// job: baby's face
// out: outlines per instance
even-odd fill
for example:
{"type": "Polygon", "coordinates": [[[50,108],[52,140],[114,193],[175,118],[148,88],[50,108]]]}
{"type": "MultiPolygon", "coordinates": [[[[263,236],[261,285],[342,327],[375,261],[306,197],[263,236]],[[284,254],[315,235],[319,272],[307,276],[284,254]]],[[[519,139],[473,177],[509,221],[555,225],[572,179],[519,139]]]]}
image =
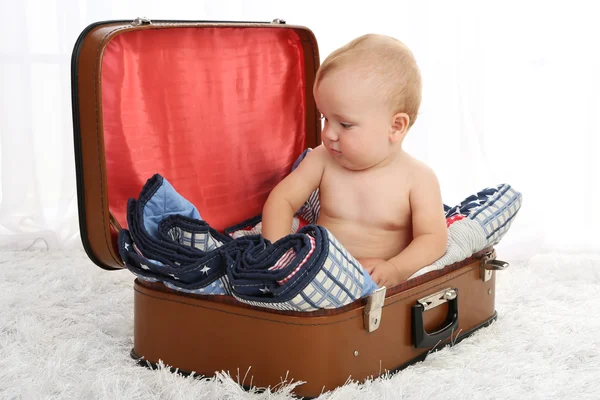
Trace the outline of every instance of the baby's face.
{"type": "Polygon", "coordinates": [[[342,69],[331,72],[324,77],[314,91],[314,95],[317,106],[323,117],[324,121],[322,133],[322,141],[330,153],[343,167],[353,170],[364,170],[382,162],[390,155],[392,148],[389,138],[391,131],[391,115],[383,96],[379,93],[368,80],[362,79],[355,71],[342,69]]]}

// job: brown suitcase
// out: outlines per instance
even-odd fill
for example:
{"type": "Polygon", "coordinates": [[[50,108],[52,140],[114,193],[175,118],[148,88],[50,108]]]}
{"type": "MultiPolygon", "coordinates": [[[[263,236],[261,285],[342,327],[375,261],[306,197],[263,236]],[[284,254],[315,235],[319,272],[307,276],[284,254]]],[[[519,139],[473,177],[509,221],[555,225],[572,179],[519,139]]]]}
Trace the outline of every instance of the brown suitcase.
{"type": "MultiPolygon", "coordinates": [[[[148,177],[160,170],[187,199],[202,208],[205,219],[219,230],[259,214],[270,189],[288,172],[294,160],[305,149],[320,144],[320,128],[311,88],[319,61],[317,42],[311,30],[276,20],[271,23],[157,21],[137,19],[133,21],[111,21],[92,24],[82,32],[74,48],[72,62],[73,121],[81,238],[89,258],[107,271],[124,267],[116,245],[118,231],[128,226],[125,214],[127,198],[135,197],[148,177]]],[[[304,383],[295,388],[296,395],[312,397],[342,385],[349,379],[360,381],[402,368],[423,359],[433,349],[457,342],[495,320],[495,269],[504,269],[508,264],[495,260],[494,247],[489,247],[460,262],[425,274],[393,288],[381,289],[369,296],[337,309],[308,312],[277,311],[243,304],[228,296],[204,296],[173,291],[161,284],[134,280],[135,316],[133,356],[152,366],[160,361],[180,371],[209,376],[220,370],[246,379],[243,384],[271,388],[284,380],[304,383]]]]}

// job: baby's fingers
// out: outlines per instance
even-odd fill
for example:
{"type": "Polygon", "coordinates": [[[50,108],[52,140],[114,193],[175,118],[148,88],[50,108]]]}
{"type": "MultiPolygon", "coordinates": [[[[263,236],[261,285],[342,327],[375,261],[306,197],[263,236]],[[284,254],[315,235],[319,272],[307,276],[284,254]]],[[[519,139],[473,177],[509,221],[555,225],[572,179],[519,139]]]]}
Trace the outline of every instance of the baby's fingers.
{"type": "Polygon", "coordinates": [[[383,278],[381,275],[380,271],[376,270],[375,270],[371,273],[371,277],[375,284],[380,287],[384,279],[383,278]]]}

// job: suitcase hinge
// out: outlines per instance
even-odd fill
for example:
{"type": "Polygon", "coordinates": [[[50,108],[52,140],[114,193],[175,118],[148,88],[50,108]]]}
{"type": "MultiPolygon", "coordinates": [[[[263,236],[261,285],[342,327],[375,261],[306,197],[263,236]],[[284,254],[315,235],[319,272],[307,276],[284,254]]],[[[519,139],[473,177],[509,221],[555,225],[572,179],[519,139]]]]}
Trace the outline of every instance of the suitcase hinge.
{"type": "Polygon", "coordinates": [[[364,327],[368,332],[372,332],[376,330],[379,326],[381,322],[382,314],[382,308],[384,304],[386,291],[386,287],[384,286],[372,292],[372,293],[368,298],[367,304],[364,310],[364,327]]]}
{"type": "Polygon", "coordinates": [[[278,18],[274,19],[272,21],[273,24],[286,24],[286,21],[282,19],[278,18]]]}
{"type": "Polygon", "coordinates": [[[506,269],[509,265],[509,263],[502,261],[496,259],[496,252],[494,248],[491,251],[485,254],[482,258],[480,262],[480,276],[483,281],[486,282],[490,280],[492,276],[493,270],[502,270],[506,269]]]}
{"type": "Polygon", "coordinates": [[[136,26],[144,25],[148,25],[152,23],[153,22],[149,19],[145,17],[136,17],[131,23],[131,25],[136,26]]]}

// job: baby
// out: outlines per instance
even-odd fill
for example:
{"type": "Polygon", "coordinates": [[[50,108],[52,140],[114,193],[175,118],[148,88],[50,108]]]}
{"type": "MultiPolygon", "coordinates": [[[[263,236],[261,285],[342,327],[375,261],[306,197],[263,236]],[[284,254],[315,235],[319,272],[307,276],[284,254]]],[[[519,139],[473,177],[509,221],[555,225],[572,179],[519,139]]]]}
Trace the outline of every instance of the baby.
{"type": "Polygon", "coordinates": [[[272,242],[290,234],[293,217],[315,189],[319,188],[321,210],[317,224],[329,230],[361,264],[369,273],[378,286],[392,287],[406,280],[416,271],[440,258],[446,252],[447,230],[438,180],[431,169],[402,150],[402,142],[416,119],[421,99],[421,76],[415,60],[410,50],[398,40],[386,36],[370,34],[356,39],[329,55],[318,70],[313,89],[316,104],[324,120],[321,145],[310,151],[297,168],[278,184],[270,194],[263,208],[263,236],[272,242]]]}

